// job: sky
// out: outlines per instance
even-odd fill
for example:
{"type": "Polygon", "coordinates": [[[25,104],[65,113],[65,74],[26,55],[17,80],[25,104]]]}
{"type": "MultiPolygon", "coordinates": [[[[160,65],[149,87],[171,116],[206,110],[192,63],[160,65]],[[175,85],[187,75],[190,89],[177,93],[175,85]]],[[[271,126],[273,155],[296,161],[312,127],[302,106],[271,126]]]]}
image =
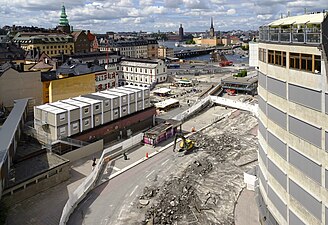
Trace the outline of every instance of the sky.
{"type": "MultiPolygon", "coordinates": [[[[309,12],[318,12],[324,10],[323,6],[328,7],[327,0],[160,0],[100,0],[96,1],[90,0],[66,0],[64,3],[70,24],[75,29],[91,30],[96,33],[104,33],[107,31],[145,31],[149,32],[166,31],[178,31],[179,24],[183,24],[184,30],[188,32],[203,31],[209,30],[210,24],[210,18],[214,17],[214,26],[215,30],[227,31],[240,29],[243,30],[257,30],[259,26],[280,18],[281,14],[286,15],[289,10],[292,15],[304,14],[304,7],[309,12]]],[[[59,0],[0,0],[0,26],[9,25],[18,25],[35,26],[49,28],[53,28],[58,25],[62,2],[59,0]]]]}

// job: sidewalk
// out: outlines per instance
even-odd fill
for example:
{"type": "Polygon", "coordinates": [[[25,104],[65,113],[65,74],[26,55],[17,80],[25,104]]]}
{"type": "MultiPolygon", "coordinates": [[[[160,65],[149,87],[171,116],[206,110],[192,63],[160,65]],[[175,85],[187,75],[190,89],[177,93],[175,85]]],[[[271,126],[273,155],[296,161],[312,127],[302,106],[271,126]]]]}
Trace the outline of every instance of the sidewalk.
{"type": "Polygon", "coordinates": [[[244,188],[239,197],[237,201],[234,214],[235,216],[235,225],[260,225],[259,218],[259,212],[256,203],[255,196],[255,192],[253,191],[248,190],[244,188]]]}

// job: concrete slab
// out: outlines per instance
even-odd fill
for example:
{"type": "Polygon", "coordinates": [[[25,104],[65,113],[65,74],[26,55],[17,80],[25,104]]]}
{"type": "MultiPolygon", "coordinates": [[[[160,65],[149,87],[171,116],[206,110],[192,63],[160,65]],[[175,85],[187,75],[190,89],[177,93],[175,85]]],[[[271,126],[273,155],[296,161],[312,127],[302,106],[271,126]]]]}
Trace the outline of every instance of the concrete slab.
{"type": "Polygon", "coordinates": [[[259,218],[259,212],[256,204],[254,191],[246,190],[248,189],[244,188],[239,197],[236,205],[234,215],[235,213],[235,225],[260,225],[259,218]]]}

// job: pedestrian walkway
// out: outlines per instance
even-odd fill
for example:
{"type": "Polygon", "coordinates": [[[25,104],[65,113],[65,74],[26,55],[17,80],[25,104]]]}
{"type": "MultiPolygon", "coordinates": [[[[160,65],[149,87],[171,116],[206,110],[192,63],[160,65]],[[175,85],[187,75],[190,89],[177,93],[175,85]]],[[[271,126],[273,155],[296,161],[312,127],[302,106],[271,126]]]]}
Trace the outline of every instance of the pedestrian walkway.
{"type": "Polygon", "coordinates": [[[259,218],[259,213],[256,202],[255,197],[255,192],[253,191],[248,190],[244,188],[239,197],[237,201],[234,214],[235,216],[235,225],[260,225],[259,218]]]}

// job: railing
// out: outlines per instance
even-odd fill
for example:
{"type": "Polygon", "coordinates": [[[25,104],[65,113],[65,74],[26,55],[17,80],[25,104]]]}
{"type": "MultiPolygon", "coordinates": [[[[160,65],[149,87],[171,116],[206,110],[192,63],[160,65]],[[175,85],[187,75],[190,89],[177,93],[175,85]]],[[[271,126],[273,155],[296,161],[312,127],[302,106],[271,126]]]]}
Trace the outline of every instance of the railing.
{"type": "Polygon", "coordinates": [[[188,109],[183,112],[179,114],[172,118],[175,120],[181,121],[185,121],[186,119],[190,117],[204,108],[209,104],[211,103],[210,100],[210,96],[207,96],[207,97],[200,100],[196,102],[195,103],[195,104],[188,109]]]}
{"type": "Polygon", "coordinates": [[[259,39],[260,41],[269,42],[279,42],[296,43],[300,43],[317,44],[321,43],[321,31],[318,29],[302,29],[304,30],[296,29],[288,29],[290,30],[285,29],[271,28],[265,27],[261,27],[259,31],[259,39]]]}
{"type": "Polygon", "coordinates": [[[223,105],[230,107],[239,109],[251,112],[252,113],[257,117],[258,117],[258,104],[251,104],[239,101],[237,101],[225,98],[214,96],[209,96],[211,97],[211,101],[218,104],[223,105]]]}
{"type": "Polygon", "coordinates": [[[69,195],[69,198],[64,207],[62,213],[59,224],[62,225],[66,224],[70,216],[74,210],[77,206],[89,192],[94,188],[96,184],[103,167],[106,161],[107,161],[111,158],[113,154],[117,154],[117,149],[121,149],[124,151],[138,144],[142,141],[143,137],[143,133],[139,134],[127,140],[115,145],[105,149],[102,154],[97,164],[94,169],[85,179],[82,183],[73,193],[69,195]]]}

